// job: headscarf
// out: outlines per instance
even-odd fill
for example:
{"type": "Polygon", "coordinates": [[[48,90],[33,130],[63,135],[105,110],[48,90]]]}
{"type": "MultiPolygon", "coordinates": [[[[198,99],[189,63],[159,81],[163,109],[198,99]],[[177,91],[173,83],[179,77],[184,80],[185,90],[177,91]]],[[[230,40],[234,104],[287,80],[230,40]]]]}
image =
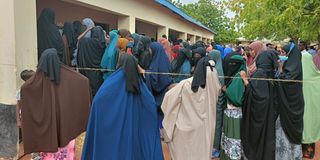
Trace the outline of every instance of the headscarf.
{"type": "Polygon", "coordinates": [[[190,50],[183,48],[179,50],[179,56],[177,57],[177,61],[175,65],[174,67],[173,65],[172,72],[174,73],[178,73],[180,70],[184,62],[192,57],[190,51],[190,50]]]}
{"type": "Polygon", "coordinates": [[[138,46],[138,51],[136,55],[135,53],[135,57],[140,61],[138,61],[140,66],[144,69],[148,69],[151,62],[152,58],[152,53],[151,55],[149,48],[150,50],[151,39],[149,37],[145,36],[141,36],[140,39],[138,46]]]}
{"type": "MultiPolygon", "coordinates": [[[[229,77],[231,77],[238,73],[240,69],[241,69],[245,70],[245,66],[242,65],[246,65],[242,63],[246,61],[245,60],[238,57],[243,57],[237,52],[231,52],[225,57],[224,62],[224,67],[223,65],[224,72],[224,76],[229,77]]],[[[232,78],[225,78],[225,83],[223,83],[227,86],[229,86],[232,80],[232,78]]]]}
{"type": "Polygon", "coordinates": [[[200,54],[202,56],[200,57],[205,57],[206,55],[206,51],[204,47],[198,47],[192,51],[193,55],[196,53],[200,54]]]}
{"type": "MultiPolygon", "coordinates": [[[[110,41],[110,42],[107,49],[105,49],[101,62],[101,68],[105,69],[109,69],[112,70],[116,69],[116,67],[118,59],[117,51],[118,51],[117,45],[118,41],[118,36],[116,32],[112,31],[110,33],[109,31],[110,41]]],[[[107,77],[113,72],[108,71],[110,72],[105,72],[103,76],[104,80],[108,78],[107,77]]]]}
{"type": "Polygon", "coordinates": [[[205,88],[206,84],[207,67],[208,65],[211,69],[212,72],[213,70],[214,65],[210,64],[210,59],[208,57],[204,57],[202,58],[201,58],[197,64],[197,65],[194,72],[191,88],[193,92],[197,92],[199,88],[199,87],[204,88],[205,88]]]}
{"type": "Polygon", "coordinates": [[[233,52],[233,49],[229,47],[226,47],[223,52],[222,58],[225,58],[229,53],[233,52]]]}
{"type": "MultiPolygon", "coordinates": [[[[77,59],[78,61],[78,66],[84,68],[96,68],[100,69],[100,64],[106,45],[106,41],[105,36],[103,30],[100,26],[95,26],[91,31],[91,37],[89,38],[84,37],[79,40],[78,49],[77,59]]],[[[92,94],[95,95],[103,81],[102,80],[102,75],[101,71],[85,70],[80,70],[80,73],[86,76],[90,81],[91,88],[92,90],[92,94]]]]}
{"type": "Polygon", "coordinates": [[[191,47],[189,43],[187,42],[182,42],[183,49],[184,48],[190,50],[191,50],[191,47]]]}
{"type": "Polygon", "coordinates": [[[249,76],[253,74],[254,71],[255,73],[256,67],[256,60],[258,56],[261,52],[266,51],[268,49],[263,43],[259,41],[254,41],[256,42],[251,43],[249,46],[250,49],[254,50],[255,54],[255,56],[254,57],[250,55],[247,60],[251,62],[248,66],[248,74],[249,76]]]}
{"type": "Polygon", "coordinates": [[[138,53],[138,52],[139,47],[140,35],[136,33],[132,33],[134,34],[131,34],[132,39],[133,37],[134,43],[132,51],[133,55],[138,53]]]}
{"type": "MultiPolygon", "coordinates": [[[[281,125],[286,135],[291,143],[301,144],[302,140],[303,128],[304,99],[303,96],[302,83],[278,82],[278,86],[279,108],[278,106],[280,117],[281,125]]],[[[282,49],[288,54],[288,60],[284,62],[283,67],[283,72],[279,76],[280,79],[293,80],[302,80],[303,77],[302,70],[301,53],[298,48],[294,43],[286,45],[282,49]]]]}
{"type": "MultiPolygon", "coordinates": [[[[84,20],[83,18],[82,24],[86,26],[87,29],[90,28],[94,27],[95,25],[93,21],[91,21],[93,20],[89,18],[85,18],[84,20]]],[[[88,31],[85,35],[84,37],[88,38],[91,37],[91,31],[88,31]]]]}
{"type": "Polygon", "coordinates": [[[65,22],[64,24],[63,31],[63,35],[65,35],[67,39],[69,48],[72,48],[74,50],[76,48],[77,40],[76,40],[77,38],[74,28],[73,24],[70,22],[65,22]]]}
{"type": "Polygon", "coordinates": [[[202,58],[206,56],[206,52],[204,47],[198,47],[194,49],[193,48],[192,53],[193,60],[192,65],[195,66],[196,66],[199,60],[202,58]],[[195,57],[195,54],[199,54],[201,56],[199,57],[195,57]]]}
{"type": "Polygon", "coordinates": [[[43,9],[37,21],[37,30],[38,50],[38,59],[40,59],[41,55],[41,53],[45,50],[49,48],[55,48],[61,62],[64,58],[64,44],[58,28],[55,24],[55,14],[53,10],[48,8],[44,8],[46,9],[43,9]]]}
{"type": "Polygon", "coordinates": [[[140,94],[140,75],[138,71],[137,65],[138,65],[134,57],[130,55],[125,53],[126,54],[121,55],[119,62],[119,66],[122,67],[125,73],[126,81],[126,90],[134,94],[140,94]]]}
{"type": "Polygon", "coordinates": [[[171,55],[173,58],[174,59],[176,59],[178,56],[179,51],[180,47],[180,45],[175,45],[170,49],[172,50],[171,55]]]}
{"type": "Polygon", "coordinates": [[[122,38],[129,38],[130,34],[131,34],[130,31],[129,31],[126,29],[120,29],[118,32],[118,33],[121,39],[122,38]]]}
{"type": "Polygon", "coordinates": [[[294,43],[290,43],[292,44],[285,45],[283,48],[283,49],[286,53],[288,57],[288,58],[287,62],[286,60],[283,67],[283,73],[281,76],[281,78],[288,79],[295,79],[302,80],[302,68],[301,57],[301,53],[298,48],[294,43]],[[288,59],[290,59],[291,56],[291,60],[288,59]]]}
{"type": "Polygon", "coordinates": [[[172,54],[171,56],[170,42],[165,38],[160,38],[159,40],[159,44],[160,42],[164,48],[167,55],[169,59],[169,62],[172,62],[173,58],[172,54]]]}
{"type": "MultiPolygon", "coordinates": [[[[164,96],[167,90],[169,85],[172,83],[172,79],[169,75],[151,74],[146,74],[146,83],[148,87],[151,92],[155,97],[157,105],[160,106],[162,102],[164,96]]],[[[152,42],[150,46],[150,47],[152,51],[152,60],[149,67],[148,67],[151,72],[164,73],[169,73],[170,71],[170,64],[168,59],[166,55],[165,56],[165,51],[161,44],[157,42],[152,42]]]]}
{"type": "Polygon", "coordinates": [[[56,84],[58,85],[60,81],[60,69],[61,63],[57,54],[57,50],[53,48],[49,48],[51,49],[46,49],[41,55],[37,68],[43,72],[44,72],[47,77],[56,84]]]}
{"type": "Polygon", "coordinates": [[[224,79],[223,77],[224,75],[222,61],[221,54],[219,50],[212,50],[209,54],[210,58],[215,61],[215,67],[217,71],[218,75],[219,76],[221,77],[219,79],[221,86],[224,86],[224,79]]]}
{"type": "Polygon", "coordinates": [[[126,52],[127,45],[129,41],[125,38],[119,38],[117,43],[117,47],[118,47],[121,53],[126,52]]]}
{"type": "Polygon", "coordinates": [[[75,31],[76,40],[77,42],[77,38],[85,31],[85,26],[83,25],[82,24],[80,21],[74,21],[73,23],[74,33],[75,31]]]}
{"type": "Polygon", "coordinates": [[[313,61],[317,69],[320,70],[320,50],[318,50],[317,55],[316,53],[313,57],[313,61]]]}

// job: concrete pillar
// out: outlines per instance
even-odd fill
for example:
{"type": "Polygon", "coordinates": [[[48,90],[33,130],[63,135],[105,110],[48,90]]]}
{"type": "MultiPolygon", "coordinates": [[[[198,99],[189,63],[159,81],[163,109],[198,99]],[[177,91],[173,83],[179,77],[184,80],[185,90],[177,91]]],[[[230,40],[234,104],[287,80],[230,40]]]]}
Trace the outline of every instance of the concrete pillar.
{"type": "Polygon", "coordinates": [[[14,98],[16,86],[16,63],[15,58],[16,54],[15,49],[15,41],[14,8],[14,1],[0,1],[0,7],[4,14],[0,14],[1,19],[0,24],[0,49],[1,47],[0,56],[0,76],[0,103],[9,104],[15,104],[15,98],[14,98]]]}
{"type": "Polygon", "coordinates": [[[179,39],[183,39],[181,40],[185,41],[187,40],[187,33],[180,33],[179,35],[179,39]]]}
{"type": "Polygon", "coordinates": [[[35,69],[37,62],[36,15],[36,0],[31,0],[27,1],[23,0],[17,0],[11,1],[0,1],[0,8],[5,14],[0,14],[0,49],[1,47],[0,56],[0,76],[0,100],[0,159],[4,158],[13,159],[17,159],[18,139],[18,129],[16,125],[15,108],[16,100],[15,96],[22,83],[20,80],[20,72],[24,69],[35,69]]]}
{"type": "Polygon", "coordinates": [[[25,69],[31,69],[35,71],[38,62],[37,45],[37,28],[36,5],[36,0],[32,0],[27,2],[24,0],[14,0],[15,4],[15,43],[16,53],[17,75],[16,77],[17,81],[17,86],[19,86],[20,87],[23,82],[23,81],[20,77],[20,73],[25,69]],[[28,11],[28,13],[22,12],[22,10],[28,11]],[[26,36],[21,36],[21,35],[25,35],[26,36]]]}
{"type": "Polygon", "coordinates": [[[203,39],[199,36],[196,36],[196,42],[201,41],[203,39]]]}
{"type": "Polygon", "coordinates": [[[118,19],[118,29],[126,29],[130,31],[131,33],[135,33],[136,32],[135,29],[135,17],[133,16],[119,16],[118,19]]]}
{"type": "Polygon", "coordinates": [[[17,142],[17,133],[14,124],[14,117],[15,109],[13,105],[15,104],[16,80],[16,72],[15,49],[15,38],[14,15],[14,1],[0,1],[0,7],[1,11],[6,14],[0,14],[0,49],[1,47],[0,56],[0,90],[0,149],[0,160],[2,156],[3,157],[12,158],[16,157],[17,149],[17,143],[15,144],[13,143],[17,142]],[[13,136],[10,134],[13,133],[13,136]]]}
{"type": "Polygon", "coordinates": [[[157,29],[157,39],[159,39],[163,36],[161,35],[166,35],[168,39],[169,37],[169,31],[167,27],[165,27],[159,26],[157,29]]]}

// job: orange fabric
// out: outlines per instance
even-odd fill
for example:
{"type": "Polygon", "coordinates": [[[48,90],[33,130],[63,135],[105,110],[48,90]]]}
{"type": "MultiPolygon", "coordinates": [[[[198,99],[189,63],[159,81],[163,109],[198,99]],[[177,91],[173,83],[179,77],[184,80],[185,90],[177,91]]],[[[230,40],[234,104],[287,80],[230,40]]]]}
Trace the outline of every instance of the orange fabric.
{"type": "Polygon", "coordinates": [[[127,45],[129,42],[130,41],[125,38],[119,38],[118,41],[117,46],[119,49],[121,53],[125,53],[126,51],[127,45]]]}

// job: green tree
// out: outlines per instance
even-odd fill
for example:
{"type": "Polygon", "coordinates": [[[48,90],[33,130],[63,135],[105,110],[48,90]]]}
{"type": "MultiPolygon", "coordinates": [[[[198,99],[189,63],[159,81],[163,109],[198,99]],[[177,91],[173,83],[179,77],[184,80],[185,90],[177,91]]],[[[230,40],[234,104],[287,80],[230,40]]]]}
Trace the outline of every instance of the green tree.
{"type": "Polygon", "coordinates": [[[216,33],[215,36],[215,41],[218,42],[235,42],[239,35],[234,29],[234,25],[229,25],[231,24],[231,20],[225,16],[224,7],[223,9],[222,3],[217,2],[213,0],[200,0],[196,3],[186,4],[182,4],[180,0],[176,1],[170,1],[183,11],[195,19],[208,27],[213,31],[216,33]]]}
{"type": "Polygon", "coordinates": [[[320,42],[320,0],[230,0],[224,4],[232,11],[236,13],[236,16],[233,20],[241,32],[245,37],[251,39],[260,38],[267,38],[277,40],[282,40],[289,37],[297,41],[300,38],[306,41],[314,41],[318,40],[320,42]]]}

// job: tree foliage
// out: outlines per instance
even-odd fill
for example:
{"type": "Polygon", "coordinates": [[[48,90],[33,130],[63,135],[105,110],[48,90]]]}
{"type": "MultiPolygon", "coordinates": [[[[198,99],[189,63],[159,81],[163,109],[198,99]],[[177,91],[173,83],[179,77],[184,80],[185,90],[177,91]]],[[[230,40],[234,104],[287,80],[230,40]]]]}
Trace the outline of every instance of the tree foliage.
{"type": "Polygon", "coordinates": [[[230,0],[224,4],[232,11],[236,13],[236,16],[233,20],[241,32],[245,37],[251,39],[260,38],[265,38],[277,40],[282,40],[289,37],[295,40],[300,38],[306,41],[320,41],[320,0],[230,0]]]}
{"type": "Polygon", "coordinates": [[[218,42],[235,42],[236,38],[238,38],[239,34],[238,33],[234,31],[234,25],[230,25],[232,21],[228,18],[227,18],[223,8],[222,3],[214,1],[215,0],[200,0],[196,3],[187,4],[183,4],[179,1],[181,0],[174,1],[170,0],[170,1],[183,11],[195,19],[208,27],[213,31],[215,32],[215,41],[218,42]]]}

